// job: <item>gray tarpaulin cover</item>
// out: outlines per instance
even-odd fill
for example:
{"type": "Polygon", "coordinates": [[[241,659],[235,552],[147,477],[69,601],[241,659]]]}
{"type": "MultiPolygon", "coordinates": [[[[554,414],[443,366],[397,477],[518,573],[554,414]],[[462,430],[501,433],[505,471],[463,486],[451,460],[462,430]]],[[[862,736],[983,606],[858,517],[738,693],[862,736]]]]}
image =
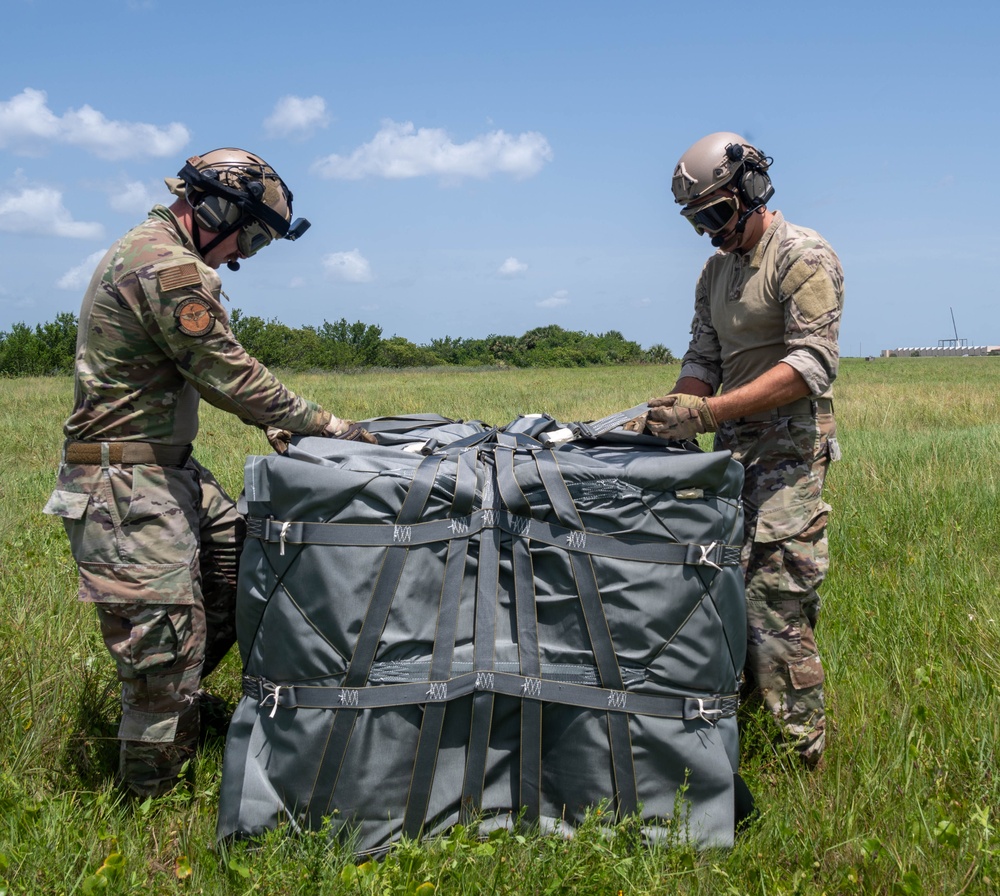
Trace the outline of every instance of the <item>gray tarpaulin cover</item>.
{"type": "Polygon", "coordinates": [[[225,751],[218,837],[249,837],[284,823],[294,830],[330,825],[337,836],[352,837],[357,852],[378,852],[400,837],[441,832],[460,821],[507,825],[517,818],[570,832],[589,808],[603,804],[609,817],[640,812],[649,835],[713,846],[732,844],[738,743],[735,709],[745,649],[745,606],[738,548],[742,541],[741,468],[726,452],[702,453],[618,430],[605,434],[581,424],[567,428],[547,417],[523,417],[500,429],[426,416],[365,421],[381,444],[301,437],[285,455],[251,456],[244,471],[249,536],[241,563],[237,614],[244,694],[233,717],[225,751]]]}

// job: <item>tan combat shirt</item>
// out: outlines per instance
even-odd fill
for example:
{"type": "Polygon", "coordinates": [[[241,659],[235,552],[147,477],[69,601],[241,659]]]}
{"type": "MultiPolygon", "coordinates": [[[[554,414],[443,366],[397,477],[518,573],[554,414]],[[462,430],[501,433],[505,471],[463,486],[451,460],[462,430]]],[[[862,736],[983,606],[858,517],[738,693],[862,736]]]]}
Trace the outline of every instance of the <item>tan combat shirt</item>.
{"type": "Polygon", "coordinates": [[[748,258],[737,253],[717,252],[706,264],[696,286],[695,312],[689,347],[682,360],[681,377],[692,376],[726,393],[751,381],[781,362],[787,363],[802,376],[814,398],[830,397],[839,362],[838,335],[844,296],[842,267],[832,248],[817,232],[785,222],[780,212],[775,212],[772,222],[748,258]]]}
{"type": "Polygon", "coordinates": [[[192,442],[198,430],[198,403],[201,398],[250,424],[278,426],[300,434],[320,434],[331,415],[286,388],[266,367],[247,353],[230,330],[228,315],[220,300],[221,282],[217,273],[204,263],[187,231],[167,208],[155,205],[148,217],[111,248],[98,266],[83,300],[78,330],[74,410],[63,428],[67,439],[92,441],[141,440],[181,446],[192,442]]]}

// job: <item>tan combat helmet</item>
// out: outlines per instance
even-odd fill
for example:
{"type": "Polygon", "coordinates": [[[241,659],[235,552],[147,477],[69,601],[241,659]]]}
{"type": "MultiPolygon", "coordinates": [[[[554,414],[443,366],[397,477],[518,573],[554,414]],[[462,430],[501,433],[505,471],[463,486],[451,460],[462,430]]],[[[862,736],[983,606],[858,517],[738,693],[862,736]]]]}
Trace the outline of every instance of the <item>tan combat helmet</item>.
{"type": "Polygon", "coordinates": [[[766,172],[772,160],[737,134],[730,132],[716,132],[700,139],[685,152],[676,165],[672,180],[672,190],[676,203],[688,206],[737,178],[735,185],[747,206],[753,208],[764,205],[774,193],[766,172]]]}
{"type": "Polygon", "coordinates": [[[195,220],[200,228],[219,234],[212,242],[200,249],[204,253],[239,228],[239,251],[248,258],[276,238],[297,239],[309,228],[309,222],[301,218],[291,223],[293,194],[273,168],[261,158],[244,150],[235,148],[222,148],[188,159],[176,178],[167,178],[166,182],[171,192],[188,200],[194,212],[195,220]]]}

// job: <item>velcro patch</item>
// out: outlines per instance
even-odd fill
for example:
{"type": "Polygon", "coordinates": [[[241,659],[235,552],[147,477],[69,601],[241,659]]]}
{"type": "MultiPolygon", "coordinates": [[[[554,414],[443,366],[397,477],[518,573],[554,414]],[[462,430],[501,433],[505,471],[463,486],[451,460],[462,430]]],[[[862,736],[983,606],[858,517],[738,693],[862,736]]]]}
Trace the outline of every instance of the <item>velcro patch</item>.
{"type": "Polygon", "coordinates": [[[215,317],[206,301],[199,299],[189,299],[180,303],[174,313],[180,330],[185,334],[196,337],[205,335],[211,331],[215,322],[215,317]]]}
{"type": "Polygon", "coordinates": [[[835,289],[829,276],[823,266],[809,266],[803,259],[793,265],[785,279],[783,286],[788,292],[805,321],[810,322],[830,311],[836,310],[838,303],[835,289]]]}
{"type": "Polygon", "coordinates": [[[184,287],[195,285],[199,285],[201,281],[196,263],[190,262],[161,270],[157,274],[157,279],[160,289],[165,292],[184,287]]]}

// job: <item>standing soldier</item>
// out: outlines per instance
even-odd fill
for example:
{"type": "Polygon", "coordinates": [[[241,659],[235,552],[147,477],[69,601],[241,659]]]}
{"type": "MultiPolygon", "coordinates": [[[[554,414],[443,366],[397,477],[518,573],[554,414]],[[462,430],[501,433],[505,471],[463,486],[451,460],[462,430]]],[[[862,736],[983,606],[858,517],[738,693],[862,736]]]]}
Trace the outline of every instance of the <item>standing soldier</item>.
{"type": "Polygon", "coordinates": [[[230,330],[216,270],[224,261],[232,269],[275,239],[298,239],[310,224],[302,218],[292,223],[292,193],[270,165],[246,151],[228,148],[193,157],[167,185],[176,198],[169,208],[157,204],[146,219],[113,245],[98,265],[82,302],[75,367],[75,406],[64,427],[66,439],[56,487],[44,511],[63,518],[79,572],[79,598],[95,604],[105,644],[114,658],[121,683],[120,774],[123,785],[140,796],[155,796],[173,787],[197,747],[202,713],[221,701],[206,694],[200,685],[235,643],[235,585],[246,525],[214,476],[191,456],[201,398],[264,430],[280,451],[291,433],[365,438],[368,434],[287,389],[269,370],[248,354],[230,330]]]}
{"type": "Polygon", "coordinates": [[[700,139],[683,154],[673,173],[672,191],[684,217],[719,250],[708,260],[697,283],[692,337],[672,393],[651,403],[646,425],[653,434],[672,439],[688,439],[713,430],[717,449],[728,449],[745,470],[746,535],[743,552],[748,610],[747,684],[757,689],[791,745],[809,768],[818,765],[825,745],[824,672],[814,636],[821,602],[817,591],[829,567],[826,528],[830,507],[821,498],[828,462],[838,459],[831,387],[839,366],[838,334],[843,302],[843,271],[835,252],[818,233],[792,224],[766,206],[774,192],[768,172],[772,160],[735,133],[719,132],[700,139]]]}

